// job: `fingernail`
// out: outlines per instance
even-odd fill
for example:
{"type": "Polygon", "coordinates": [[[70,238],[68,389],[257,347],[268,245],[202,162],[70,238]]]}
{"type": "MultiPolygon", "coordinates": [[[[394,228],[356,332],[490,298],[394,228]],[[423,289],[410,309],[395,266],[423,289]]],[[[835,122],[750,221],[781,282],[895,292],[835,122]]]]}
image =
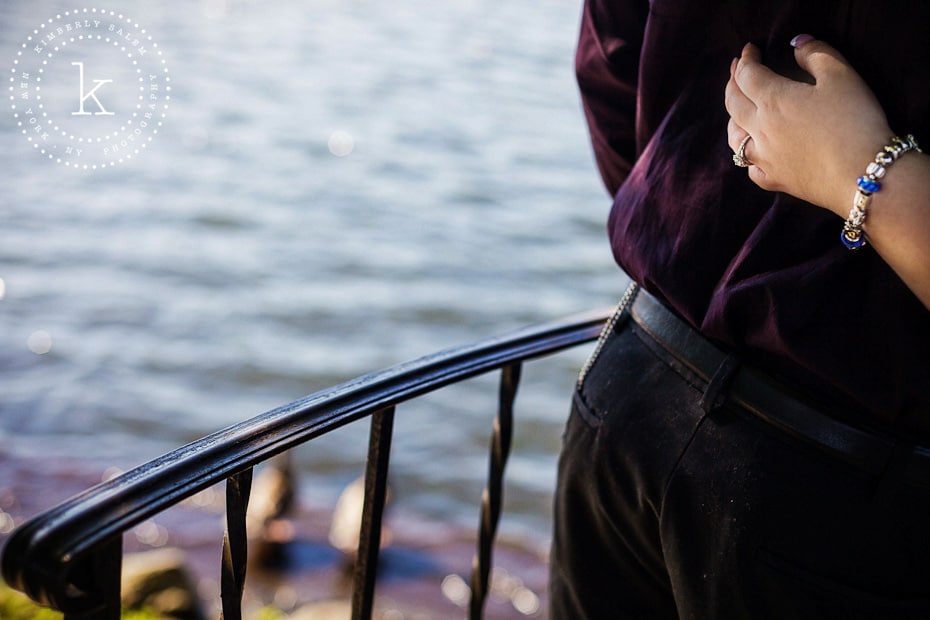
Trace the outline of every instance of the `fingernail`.
{"type": "Polygon", "coordinates": [[[793,47],[800,49],[807,43],[815,39],[812,35],[806,34],[800,34],[791,39],[790,44],[793,47]]]}

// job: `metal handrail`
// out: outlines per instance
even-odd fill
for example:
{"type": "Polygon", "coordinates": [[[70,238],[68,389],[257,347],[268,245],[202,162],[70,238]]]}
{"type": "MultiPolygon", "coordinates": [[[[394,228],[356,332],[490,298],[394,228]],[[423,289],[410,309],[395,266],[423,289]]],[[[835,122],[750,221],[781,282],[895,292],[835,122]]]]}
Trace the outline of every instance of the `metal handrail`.
{"type": "MultiPolygon", "coordinates": [[[[118,601],[122,533],[216,483],[227,481],[227,498],[245,485],[235,519],[244,518],[252,467],[284,451],[357,420],[373,415],[373,442],[376,421],[387,415],[388,450],[395,405],[451,384],[497,369],[513,368],[525,360],[548,355],[595,339],[607,319],[608,311],[597,311],[519,330],[508,335],[448,349],[320,391],[204,437],[84,491],[22,524],[9,538],[2,554],[2,574],[7,583],[42,604],[64,612],[67,618],[118,617],[111,612],[96,611],[111,606],[114,592],[118,601]]],[[[233,530],[232,507],[227,503],[228,533],[233,530]]],[[[475,571],[486,576],[487,566],[475,571]]]]}

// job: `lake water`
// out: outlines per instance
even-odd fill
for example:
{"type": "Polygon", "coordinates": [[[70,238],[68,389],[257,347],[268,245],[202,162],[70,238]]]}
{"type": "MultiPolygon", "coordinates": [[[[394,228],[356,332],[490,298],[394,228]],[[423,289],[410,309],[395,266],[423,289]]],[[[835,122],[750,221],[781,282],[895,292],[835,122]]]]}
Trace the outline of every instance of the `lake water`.
{"type": "MultiPolygon", "coordinates": [[[[0,5],[0,66],[11,72],[10,103],[0,115],[0,450],[7,459],[41,455],[51,472],[36,483],[54,485],[58,460],[128,467],[231,424],[335,383],[448,347],[615,302],[626,282],[609,255],[604,229],[608,203],[591,157],[571,65],[581,0],[398,0],[166,1],[120,0],[118,9],[156,41],[171,89],[162,126],[140,155],[115,166],[83,171],[42,156],[22,132],[15,106],[18,53],[34,31],[37,37],[83,5],[48,0],[7,0],[0,5]]],[[[487,445],[496,399],[496,376],[477,379],[399,409],[391,464],[395,504],[414,514],[473,529],[487,465],[487,445]]],[[[556,456],[574,378],[590,347],[528,365],[518,401],[515,448],[508,470],[504,531],[546,541],[556,456]]],[[[361,423],[296,449],[305,502],[324,507],[362,470],[368,429],[361,423]]],[[[92,77],[107,76],[106,47],[89,53],[82,90],[75,65],[58,69],[73,81],[65,87],[48,76],[45,101],[77,107],[80,92],[89,111],[113,105],[116,82],[99,87],[99,106],[89,94],[92,77]]]]}

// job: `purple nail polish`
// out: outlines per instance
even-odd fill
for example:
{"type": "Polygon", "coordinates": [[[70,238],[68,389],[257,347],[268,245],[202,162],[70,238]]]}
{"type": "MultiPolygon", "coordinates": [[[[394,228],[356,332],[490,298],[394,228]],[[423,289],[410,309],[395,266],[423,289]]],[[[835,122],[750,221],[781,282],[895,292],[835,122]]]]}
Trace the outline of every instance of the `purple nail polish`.
{"type": "Polygon", "coordinates": [[[815,39],[812,35],[806,34],[800,34],[791,39],[790,44],[793,47],[800,49],[804,45],[809,42],[815,39]]]}

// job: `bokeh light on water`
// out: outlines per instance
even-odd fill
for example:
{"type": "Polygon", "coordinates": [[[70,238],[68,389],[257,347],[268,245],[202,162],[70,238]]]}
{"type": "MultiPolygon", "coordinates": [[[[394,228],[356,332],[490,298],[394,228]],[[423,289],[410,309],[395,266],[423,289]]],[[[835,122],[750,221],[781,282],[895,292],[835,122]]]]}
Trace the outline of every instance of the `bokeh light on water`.
{"type": "MultiPolygon", "coordinates": [[[[118,7],[156,37],[171,66],[171,111],[152,146],[131,161],[89,173],[44,162],[20,136],[9,111],[0,112],[0,177],[5,191],[0,207],[0,440],[7,455],[44,454],[130,467],[186,442],[326,386],[427,353],[576,312],[611,305],[624,284],[610,258],[602,228],[608,205],[591,159],[571,66],[581,2],[516,0],[284,1],[271,4],[234,0],[144,2],[128,0],[118,7]]],[[[486,468],[487,443],[496,402],[496,378],[488,376],[399,409],[391,468],[397,508],[472,528],[486,468]]],[[[504,531],[546,540],[556,452],[574,376],[588,351],[575,351],[557,360],[528,366],[518,399],[516,444],[508,473],[504,531]]],[[[330,506],[364,461],[367,425],[357,425],[296,450],[306,501],[330,506]]],[[[24,37],[37,23],[73,6],[53,0],[14,0],[0,5],[0,66],[11,63],[24,37]]],[[[135,535],[159,543],[161,530],[146,525],[135,535]]]]}

